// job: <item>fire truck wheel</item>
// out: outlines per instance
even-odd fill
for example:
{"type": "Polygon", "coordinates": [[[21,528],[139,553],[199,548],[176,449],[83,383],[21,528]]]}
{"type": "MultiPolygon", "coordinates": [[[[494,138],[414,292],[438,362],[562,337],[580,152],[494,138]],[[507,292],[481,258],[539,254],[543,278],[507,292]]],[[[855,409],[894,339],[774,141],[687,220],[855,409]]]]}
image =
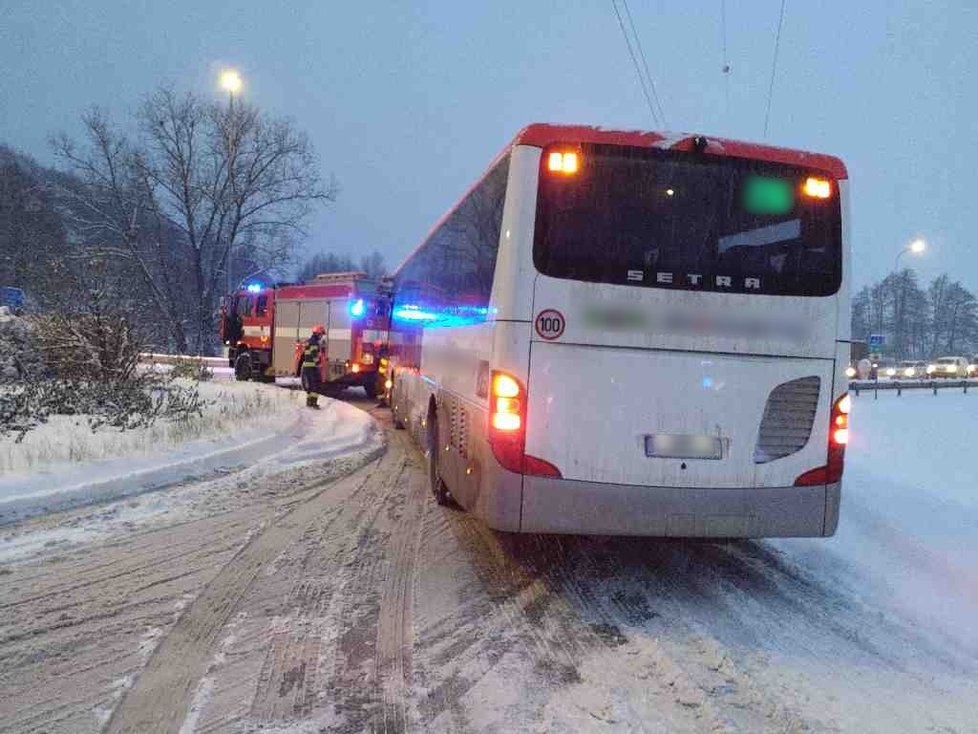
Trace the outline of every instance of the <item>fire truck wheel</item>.
{"type": "Polygon", "coordinates": [[[235,362],[234,371],[236,380],[241,381],[246,381],[250,379],[252,374],[252,362],[250,354],[246,353],[242,353],[235,362]]]}
{"type": "Polygon", "coordinates": [[[443,506],[449,504],[450,493],[440,476],[438,459],[441,447],[439,441],[438,421],[436,411],[430,410],[428,417],[428,432],[429,476],[431,490],[438,505],[443,506]]]}
{"type": "Polygon", "coordinates": [[[377,382],[372,380],[366,382],[362,385],[367,397],[370,399],[376,399],[379,393],[378,388],[377,382]]]}

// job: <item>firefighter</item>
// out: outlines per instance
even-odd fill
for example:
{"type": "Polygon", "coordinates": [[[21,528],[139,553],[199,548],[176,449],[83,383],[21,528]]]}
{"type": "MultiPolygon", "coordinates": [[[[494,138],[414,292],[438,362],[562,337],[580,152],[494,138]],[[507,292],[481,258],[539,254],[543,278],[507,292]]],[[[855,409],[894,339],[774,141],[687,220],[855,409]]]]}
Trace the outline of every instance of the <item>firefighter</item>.
{"type": "Polygon", "coordinates": [[[320,382],[320,373],[319,369],[320,359],[320,341],[325,332],[324,325],[318,324],[313,327],[312,333],[306,343],[302,359],[302,381],[307,392],[306,403],[307,407],[318,409],[318,390],[320,382]]]}

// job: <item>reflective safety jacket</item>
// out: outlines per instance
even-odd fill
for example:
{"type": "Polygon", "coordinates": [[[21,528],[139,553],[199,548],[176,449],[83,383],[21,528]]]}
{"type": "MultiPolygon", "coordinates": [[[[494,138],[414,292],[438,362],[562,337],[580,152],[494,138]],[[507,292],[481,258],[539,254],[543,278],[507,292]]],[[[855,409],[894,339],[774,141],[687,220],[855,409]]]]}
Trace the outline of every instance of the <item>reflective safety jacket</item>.
{"type": "Polygon", "coordinates": [[[320,335],[314,333],[308,340],[303,355],[302,368],[316,368],[319,366],[320,354],[320,335]]]}

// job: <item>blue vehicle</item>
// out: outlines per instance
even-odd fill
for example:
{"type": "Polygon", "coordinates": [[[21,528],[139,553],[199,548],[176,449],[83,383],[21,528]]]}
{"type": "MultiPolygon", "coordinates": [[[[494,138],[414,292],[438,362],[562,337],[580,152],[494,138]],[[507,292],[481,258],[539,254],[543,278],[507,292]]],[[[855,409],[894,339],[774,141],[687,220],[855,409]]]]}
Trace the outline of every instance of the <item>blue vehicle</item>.
{"type": "Polygon", "coordinates": [[[24,305],[24,294],[22,289],[14,287],[0,287],[0,306],[7,306],[13,313],[18,314],[23,311],[24,305]]]}

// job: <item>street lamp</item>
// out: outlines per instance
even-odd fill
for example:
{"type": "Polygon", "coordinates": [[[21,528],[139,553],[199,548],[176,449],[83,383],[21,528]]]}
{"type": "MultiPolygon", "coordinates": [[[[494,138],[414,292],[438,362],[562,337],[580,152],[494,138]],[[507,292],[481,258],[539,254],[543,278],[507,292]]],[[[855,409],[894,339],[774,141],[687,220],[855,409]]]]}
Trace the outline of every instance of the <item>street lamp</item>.
{"type": "Polygon", "coordinates": [[[239,92],[243,84],[240,74],[234,69],[224,69],[220,75],[220,86],[228,92],[230,97],[231,103],[233,104],[234,95],[239,92]]]}
{"type": "Polygon", "coordinates": [[[926,242],[921,238],[916,238],[903,248],[897,255],[894,264],[894,273],[897,270],[900,259],[905,253],[909,252],[916,255],[919,255],[925,252],[927,248],[926,242]]]}

